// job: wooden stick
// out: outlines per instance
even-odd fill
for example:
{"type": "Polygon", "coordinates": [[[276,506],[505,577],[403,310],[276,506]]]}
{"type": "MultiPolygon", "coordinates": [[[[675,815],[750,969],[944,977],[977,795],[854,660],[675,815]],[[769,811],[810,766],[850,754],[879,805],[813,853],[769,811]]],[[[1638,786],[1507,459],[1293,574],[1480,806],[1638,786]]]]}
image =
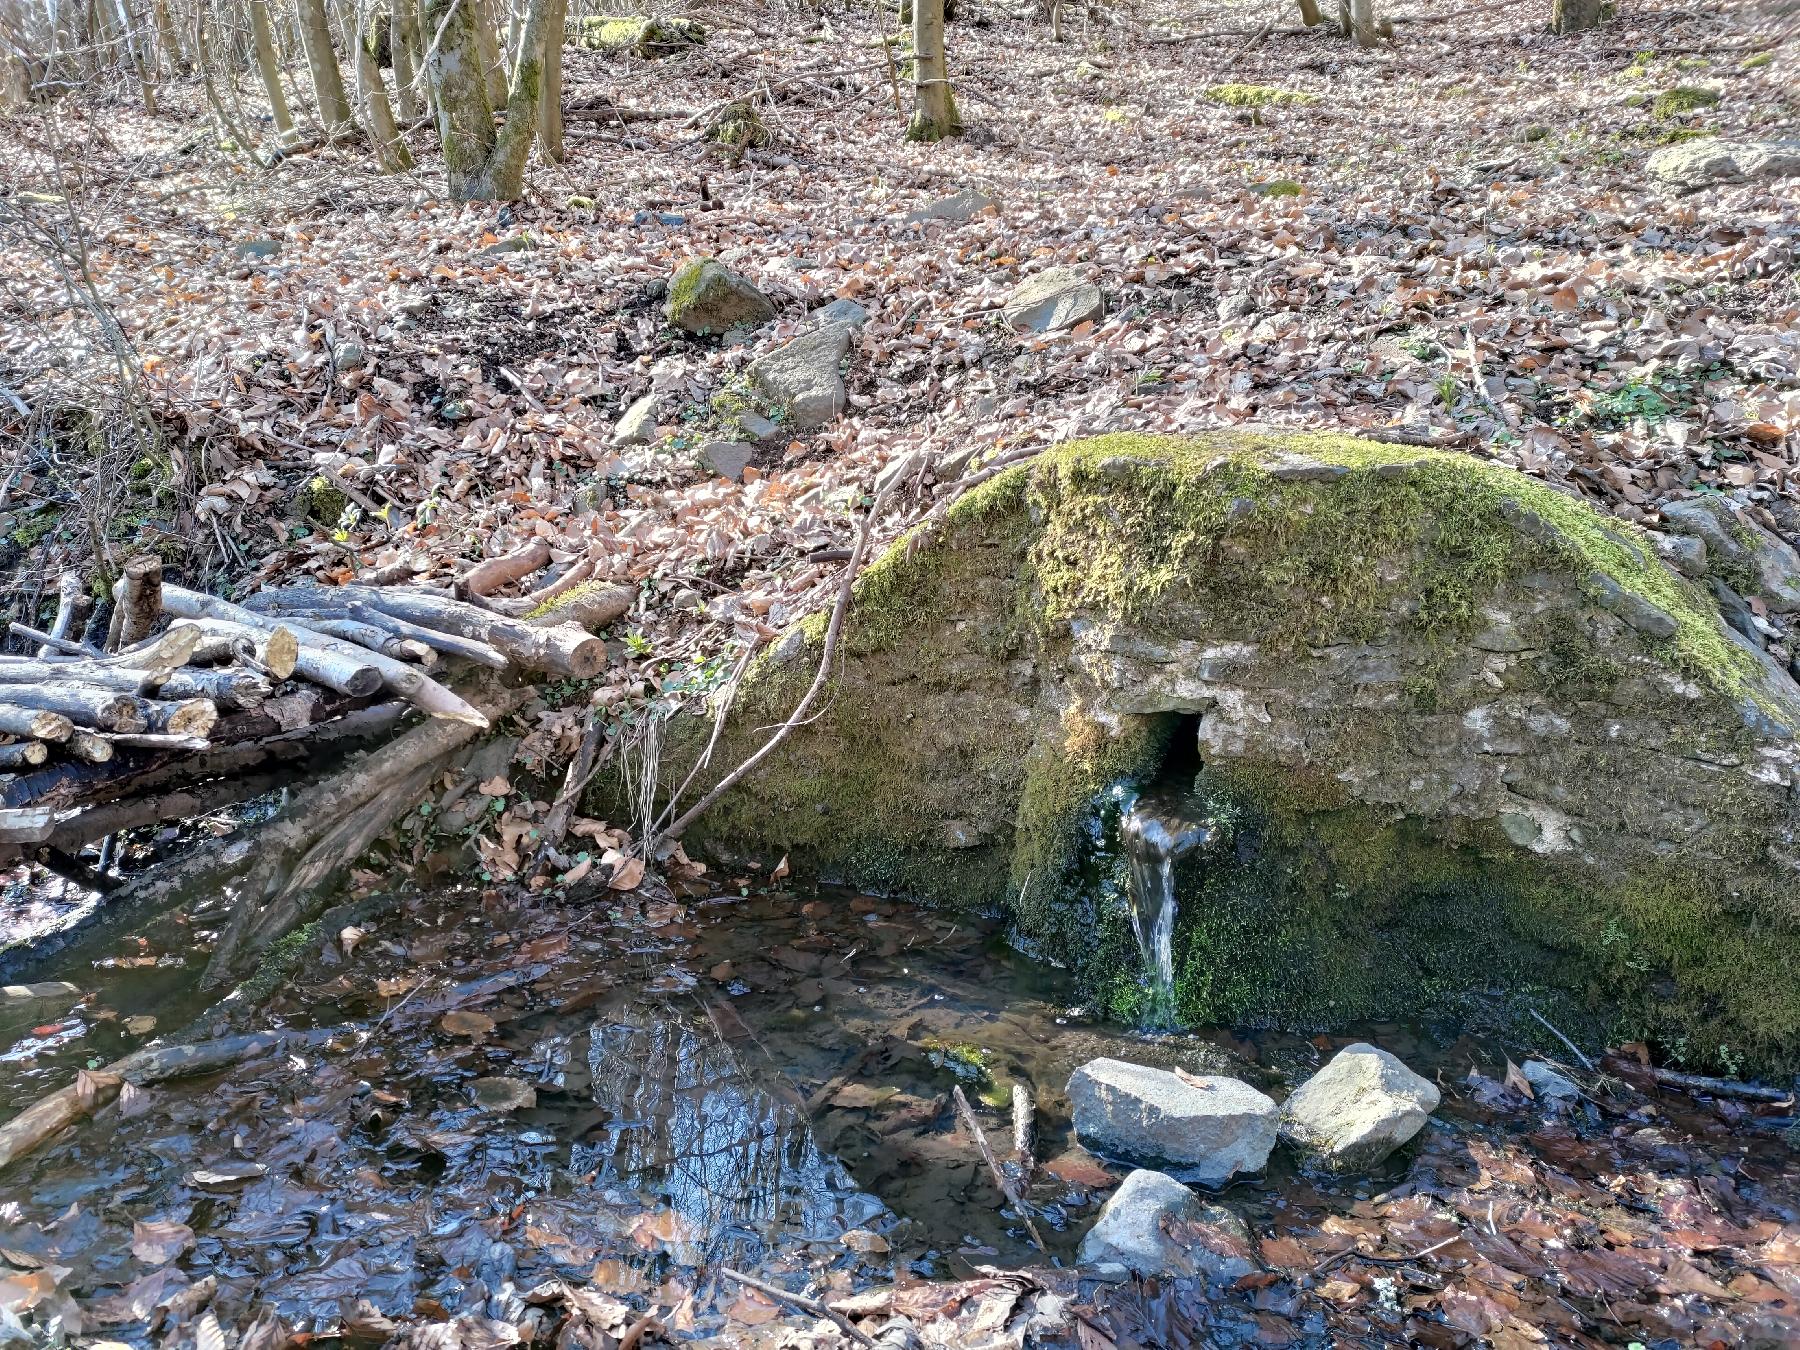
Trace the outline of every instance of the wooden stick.
{"type": "Polygon", "coordinates": [[[510,658],[489,643],[437,631],[395,616],[383,614],[367,604],[353,601],[348,608],[352,618],[388,630],[398,637],[420,643],[433,650],[463,658],[496,670],[506,670],[510,665],[510,658]]]}
{"type": "Polygon", "coordinates": [[[212,743],[204,734],[173,732],[151,732],[147,733],[109,733],[99,738],[112,746],[188,751],[202,751],[212,748],[212,743]]]}
{"type": "Polygon", "coordinates": [[[1021,1182],[1028,1184],[1035,1170],[1035,1105],[1031,1092],[1024,1084],[1015,1082],[1012,1087],[1012,1110],[1014,1149],[1014,1160],[1019,1170],[1021,1182]]]}
{"type": "Polygon", "coordinates": [[[1535,1009],[1528,1009],[1532,1016],[1571,1051],[1588,1071],[1593,1072],[1596,1068],[1590,1058],[1568,1037],[1552,1024],[1540,1013],[1535,1009]]]}
{"type": "Polygon", "coordinates": [[[582,791],[592,776],[601,739],[604,733],[605,719],[602,708],[595,706],[590,708],[577,753],[566,769],[564,784],[545,816],[536,861],[540,865],[559,849],[582,791]]]}
{"type": "Polygon", "coordinates": [[[1691,1091],[1783,1104],[1791,1102],[1794,1098],[1793,1092],[1727,1079],[1686,1073],[1664,1068],[1654,1068],[1649,1071],[1658,1083],[1691,1091]]]}
{"type": "Polygon", "coordinates": [[[1034,1244],[1047,1256],[1048,1252],[1024,1201],[1002,1171],[960,1085],[953,1086],[952,1095],[960,1119],[973,1138],[981,1156],[1003,1196],[1021,1215],[1034,1244]]]}
{"type": "MultiPolygon", "coordinates": [[[[45,647],[61,650],[65,649],[76,608],[84,593],[79,572],[71,568],[63,573],[59,582],[58,607],[50,631],[42,636],[42,642],[38,654],[42,656],[48,654],[45,647]]],[[[79,642],[71,643],[79,654],[101,654],[79,642]]]]}
{"type": "Polygon", "coordinates": [[[241,774],[196,787],[131,798],[95,807],[57,820],[47,840],[50,846],[72,853],[93,840],[161,821],[199,817],[270,792],[291,779],[292,773],[241,774]]]}
{"type": "Polygon", "coordinates": [[[845,1315],[821,1301],[786,1290],[776,1285],[723,1266],[719,1273],[727,1278],[811,1315],[829,1320],[860,1345],[874,1348],[876,1341],[851,1323],[845,1315]]]}
{"type": "Polygon", "coordinates": [[[299,644],[292,631],[284,627],[266,630],[222,620],[208,619],[192,624],[199,635],[199,643],[191,657],[200,663],[229,662],[244,655],[240,644],[248,644],[250,658],[277,680],[289,679],[294,673],[299,644]]]}
{"type": "Polygon", "coordinates": [[[417,663],[430,669],[437,659],[434,650],[417,642],[402,638],[386,627],[346,617],[326,617],[316,614],[295,617],[315,631],[357,644],[395,659],[417,663]]]}
{"type": "Polygon", "coordinates": [[[460,581],[460,588],[471,594],[485,596],[543,569],[551,561],[548,542],[541,538],[534,538],[502,556],[485,560],[471,568],[460,581]]]}
{"type": "Polygon", "coordinates": [[[113,1101],[125,1083],[142,1086],[191,1075],[217,1071],[257,1055],[295,1044],[315,1044],[344,1033],[342,1028],[262,1032],[188,1044],[138,1049],[96,1071],[81,1070],[75,1083],[44,1096],[0,1128],[0,1169],[35,1150],[67,1128],[113,1101]]]}
{"type": "Polygon", "coordinates": [[[102,658],[103,653],[78,641],[73,641],[49,632],[45,632],[17,622],[10,622],[8,627],[11,634],[40,643],[39,656],[47,656],[56,653],[85,657],[102,658]]]}

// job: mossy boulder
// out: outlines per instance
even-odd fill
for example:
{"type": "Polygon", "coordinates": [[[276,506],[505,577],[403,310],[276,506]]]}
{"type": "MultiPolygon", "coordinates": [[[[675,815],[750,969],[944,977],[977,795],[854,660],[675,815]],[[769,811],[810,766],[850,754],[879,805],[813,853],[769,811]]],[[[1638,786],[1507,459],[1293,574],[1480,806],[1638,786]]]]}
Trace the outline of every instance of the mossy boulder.
{"type": "Polygon", "coordinates": [[[616,17],[594,16],[582,20],[577,45],[596,51],[632,54],[644,58],[653,58],[705,43],[707,35],[703,25],[693,20],[682,18],[616,17]]]}
{"type": "MultiPolygon", "coordinates": [[[[1200,785],[1232,838],[1224,853],[1182,864],[1176,949],[1177,1005],[1185,1020],[1314,1028],[1412,1014],[1595,1016],[1591,1030],[1681,1042],[1691,1060],[1800,1061],[1800,865],[1795,798],[1800,687],[1727,630],[1709,593],[1663,564],[1647,535],[1529,477],[1466,457],[1330,436],[1236,432],[1183,440],[1121,435],[1065,446],[1000,475],[956,504],[935,530],[901,543],[860,578],[824,709],[704,818],[690,843],[731,860],[781,858],[858,885],[1007,913],[1023,948],[1074,968],[1101,1005],[1128,1016],[1140,996],[1135,949],[1106,845],[1111,788],[1156,773],[1172,749],[1198,756],[1200,785]]],[[[817,668],[825,621],[818,616],[791,631],[754,663],[702,780],[735,766],[785,717],[817,668]]],[[[709,738],[708,718],[672,727],[676,782],[709,738]]]]}
{"type": "Polygon", "coordinates": [[[776,317],[773,304],[754,284],[710,257],[686,262],[670,280],[664,314],[671,324],[697,336],[717,336],[739,327],[755,327],[776,317]]]}

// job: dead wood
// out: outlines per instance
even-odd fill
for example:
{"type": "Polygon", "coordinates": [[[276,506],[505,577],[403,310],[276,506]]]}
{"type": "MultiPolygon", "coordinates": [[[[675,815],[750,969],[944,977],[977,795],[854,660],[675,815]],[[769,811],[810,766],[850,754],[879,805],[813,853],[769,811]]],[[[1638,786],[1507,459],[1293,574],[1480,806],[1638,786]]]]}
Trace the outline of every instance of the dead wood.
{"type": "Polygon", "coordinates": [[[202,665],[246,659],[256,669],[280,681],[293,676],[299,643],[290,629],[284,628],[266,630],[209,618],[192,625],[201,636],[191,658],[202,665]]]}
{"type": "Polygon", "coordinates": [[[249,604],[267,616],[361,603],[374,611],[430,629],[486,643],[527,671],[590,679],[603,669],[607,660],[603,642],[575,626],[539,626],[416,589],[382,589],[353,586],[338,587],[294,586],[265,591],[251,598],[249,604]]]}
{"type": "MultiPolygon", "coordinates": [[[[44,645],[40,647],[38,655],[47,655],[44,646],[61,649],[58,645],[67,641],[79,606],[85,594],[79,572],[72,569],[64,572],[59,581],[58,608],[50,630],[42,636],[44,645]]],[[[80,642],[70,644],[79,652],[86,650],[80,642]]]]}
{"type": "Polygon", "coordinates": [[[48,741],[61,742],[67,740],[73,728],[73,723],[66,715],[45,709],[27,708],[9,704],[0,704],[0,733],[48,741]]]}
{"type": "Polygon", "coordinates": [[[119,647],[127,647],[151,635],[162,615],[163,565],[161,557],[153,554],[142,554],[126,561],[121,576],[114,586],[114,597],[120,616],[119,647]]]}
{"type": "Polygon", "coordinates": [[[1047,1248],[1022,1197],[1001,1169],[959,1083],[951,1089],[959,1118],[971,1136],[994,1181],[1004,1197],[1021,1215],[1034,1244],[1048,1256],[1047,1248]]]}
{"type": "Polygon", "coordinates": [[[427,669],[434,668],[437,658],[434,650],[420,643],[403,638],[387,628],[347,617],[327,617],[316,614],[299,617],[309,628],[333,637],[352,642],[395,659],[416,663],[427,669]]]}
{"type": "Polygon", "coordinates": [[[459,582],[459,589],[473,595],[485,596],[519,581],[541,570],[551,562],[549,544],[541,538],[534,538],[523,545],[501,556],[485,560],[471,568],[459,582]]]}
{"type": "Polygon", "coordinates": [[[22,740],[0,746],[0,769],[12,770],[24,767],[32,767],[43,764],[48,759],[48,748],[42,741],[22,740]]]}
{"type": "Polygon", "coordinates": [[[1035,1103],[1029,1089],[1024,1084],[1015,1082],[1012,1087],[1012,1113],[1014,1148],[1014,1161],[1019,1171],[1021,1181],[1028,1183],[1035,1170],[1035,1103]]]}
{"type": "Polygon", "coordinates": [[[218,720],[218,710],[210,699],[202,697],[183,700],[177,702],[155,701],[147,703],[149,724],[144,730],[155,735],[205,739],[218,720]]]}
{"type": "Polygon", "coordinates": [[[57,820],[45,841],[53,847],[73,854],[88,843],[122,831],[171,820],[195,818],[258,797],[293,780],[293,771],[239,774],[199,786],[180,788],[147,796],[139,796],[97,806],[57,820]]]}
{"type": "Polygon", "coordinates": [[[67,742],[68,751],[75,759],[87,764],[100,765],[110,763],[116,754],[113,741],[106,736],[84,729],[75,729],[67,742]]]}
{"type": "Polygon", "coordinates": [[[161,697],[183,699],[207,699],[216,705],[219,711],[239,711],[257,707],[271,695],[271,685],[267,679],[251,671],[233,669],[217,670],[183,669],[175,672],[159,686],[158,692],[161,697]]]}
{"type": "Polygon", "coordinates": [[[59,684],[37,683],[5,684],[4,695],[7,703],[15,706],[59,713],[70,719],[75,725],[111,731],[143,731],[149,728],[148,704],[129,694],[69,682],[59,684]]]}

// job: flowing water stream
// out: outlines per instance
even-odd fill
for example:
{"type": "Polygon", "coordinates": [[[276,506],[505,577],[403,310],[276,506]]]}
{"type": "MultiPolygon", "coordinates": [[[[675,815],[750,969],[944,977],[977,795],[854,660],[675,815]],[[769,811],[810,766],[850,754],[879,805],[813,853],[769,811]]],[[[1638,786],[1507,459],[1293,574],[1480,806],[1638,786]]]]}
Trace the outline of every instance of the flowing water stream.
{"type": "Polygon", "coordinates": [[[1211,822],[1199,818],[1185,794],[1155,788],[1140,795],[1126,805],[1120,819],[1120,837],[1126,857],[1128,903],[1149,997],[1143,1023],[1146,1029],[1167,1030],[1176,1026],[1173,957],[1173,936],[1178,907],[1174,886],[1175,862],[1187,854],[1208,849],[1219,833],[1211,822]]]}

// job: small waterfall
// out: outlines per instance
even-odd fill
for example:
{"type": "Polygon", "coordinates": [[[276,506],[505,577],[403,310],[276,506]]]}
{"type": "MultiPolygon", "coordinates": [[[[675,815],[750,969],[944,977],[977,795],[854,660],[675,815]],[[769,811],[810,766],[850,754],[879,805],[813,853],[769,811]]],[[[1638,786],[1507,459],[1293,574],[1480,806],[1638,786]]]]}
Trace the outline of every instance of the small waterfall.
{"type": "Polygon", "coordinates": [[[1145,1026],[1167,1030],[1175,1025],[1172,946],[1177,907],[1173,877],[1176,859],[1211,844],[1218,833],[1211,822],[1192,819],[1178,804],[1160,795],[1146,794],[1129,803],[1121,816],[1120,835],[1128,863],[1127,892],[1133,928],[1151,995],[1144,1019],[1145,1026]]]}

